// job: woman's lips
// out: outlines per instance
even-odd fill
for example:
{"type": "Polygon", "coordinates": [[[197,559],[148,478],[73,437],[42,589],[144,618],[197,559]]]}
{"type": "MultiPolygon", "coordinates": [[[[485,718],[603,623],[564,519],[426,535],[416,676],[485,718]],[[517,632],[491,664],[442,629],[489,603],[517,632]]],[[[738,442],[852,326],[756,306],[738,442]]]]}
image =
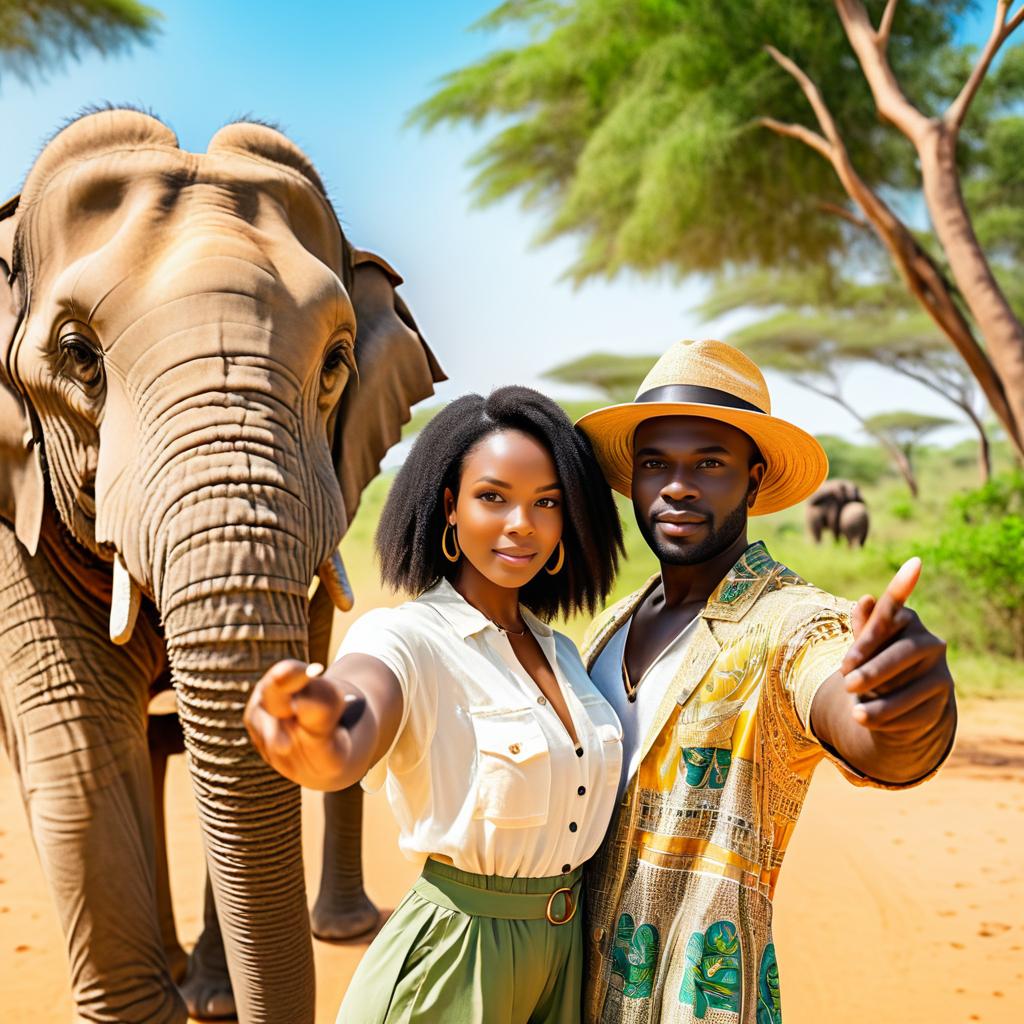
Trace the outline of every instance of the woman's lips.
{"type": "Polygon", "coordinates": [[[523,566],[529,563],[532,559],[536,557],[536,552],[521,552],[513,550],[509,551],[496,549],[492,549],[493,553],[500,559],[511,565],[519,566],[523,566]]]}

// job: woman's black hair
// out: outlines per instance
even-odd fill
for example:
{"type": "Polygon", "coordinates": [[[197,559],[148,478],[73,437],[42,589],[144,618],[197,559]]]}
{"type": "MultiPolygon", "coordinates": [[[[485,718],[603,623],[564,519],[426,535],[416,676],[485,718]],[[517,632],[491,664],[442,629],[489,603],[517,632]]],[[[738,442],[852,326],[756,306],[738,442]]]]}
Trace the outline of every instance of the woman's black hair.
{"type": "Polygon", "coordinates": [[[520,601],[542,619],[597,610],[611,589],[623,545],[620,521],[612,496],[585,434],[575,428],[561,407],[544,395],[527,387],[509,386],[496,389],[486,398],[474,393],[454,400],[436,415],[422,431],[392,485],[377,528],[376,545],[383,581],[393,589],[419,595],[443,577],[453,579],[459,566],[443,557],[441,542],[445,525],[444,492],[447,487],[457,496],[465,457],[482,439],[496,432],[515,430],[535,438],[552,456],[562,493],[564,566],[555,576],[541,571],[521,589],[520,601]]]}

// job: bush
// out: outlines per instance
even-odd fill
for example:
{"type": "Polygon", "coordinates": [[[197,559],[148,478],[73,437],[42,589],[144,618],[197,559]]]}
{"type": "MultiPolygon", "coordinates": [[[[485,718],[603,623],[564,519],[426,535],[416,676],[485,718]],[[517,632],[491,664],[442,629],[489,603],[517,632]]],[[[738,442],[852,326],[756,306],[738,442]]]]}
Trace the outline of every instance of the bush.
{"type": "Polygon", "coordinates": [[[993,479],[983,487],[953,499],[950,515],[936,542],[922,553],[934,567],[943,587],[942,602],[954,611],[950,618],[956,632],[948,638],[969,648],[1001,652],[1024,660],[1024,472],[1016,471],[993,479]]]}
{"type": "Polygon", "coordinates": [[[889,505],[889,514],[894,518],[900,521],[906,522],[914,519],[915,509],[914,503],[907,497],[900,495],[892,500],[889,505]]]}

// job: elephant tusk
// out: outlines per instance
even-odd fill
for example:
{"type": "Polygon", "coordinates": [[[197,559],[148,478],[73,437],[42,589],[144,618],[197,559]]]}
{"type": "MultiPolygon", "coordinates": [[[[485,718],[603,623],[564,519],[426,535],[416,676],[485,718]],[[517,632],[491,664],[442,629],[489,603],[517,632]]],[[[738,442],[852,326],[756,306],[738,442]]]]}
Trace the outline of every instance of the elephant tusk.
{"type": "Polygon", "coordinates": [[[109,627],[110,638],[114,644],[125,645],[132,637],[141,602],[141,591],[128,572],[120,555],[115,553],[113,568],[113,586],[109,627]]]}
{"type": "Polygon", "coordinates": [[[333,603],[338,610],[345,612],[350,611],[354,604],[354,593],[347,574],[340,552],[336,551],[319,568],[318,575],[333,603]]]}

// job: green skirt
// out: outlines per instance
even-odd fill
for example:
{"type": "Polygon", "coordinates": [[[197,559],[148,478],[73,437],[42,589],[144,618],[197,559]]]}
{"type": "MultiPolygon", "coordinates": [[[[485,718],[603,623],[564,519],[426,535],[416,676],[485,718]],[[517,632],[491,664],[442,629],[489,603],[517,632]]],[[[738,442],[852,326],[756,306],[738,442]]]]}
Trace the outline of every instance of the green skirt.
{"type": "Polygon", "coordinates": [[[338,1015],[339,1024],[578,1024],[581,1015],[582,923],[579,907],[582,870],[545,878],[510,878],[472,874],[428,859],[421,875],[372,942],[352,978],[338,1015]]]}

